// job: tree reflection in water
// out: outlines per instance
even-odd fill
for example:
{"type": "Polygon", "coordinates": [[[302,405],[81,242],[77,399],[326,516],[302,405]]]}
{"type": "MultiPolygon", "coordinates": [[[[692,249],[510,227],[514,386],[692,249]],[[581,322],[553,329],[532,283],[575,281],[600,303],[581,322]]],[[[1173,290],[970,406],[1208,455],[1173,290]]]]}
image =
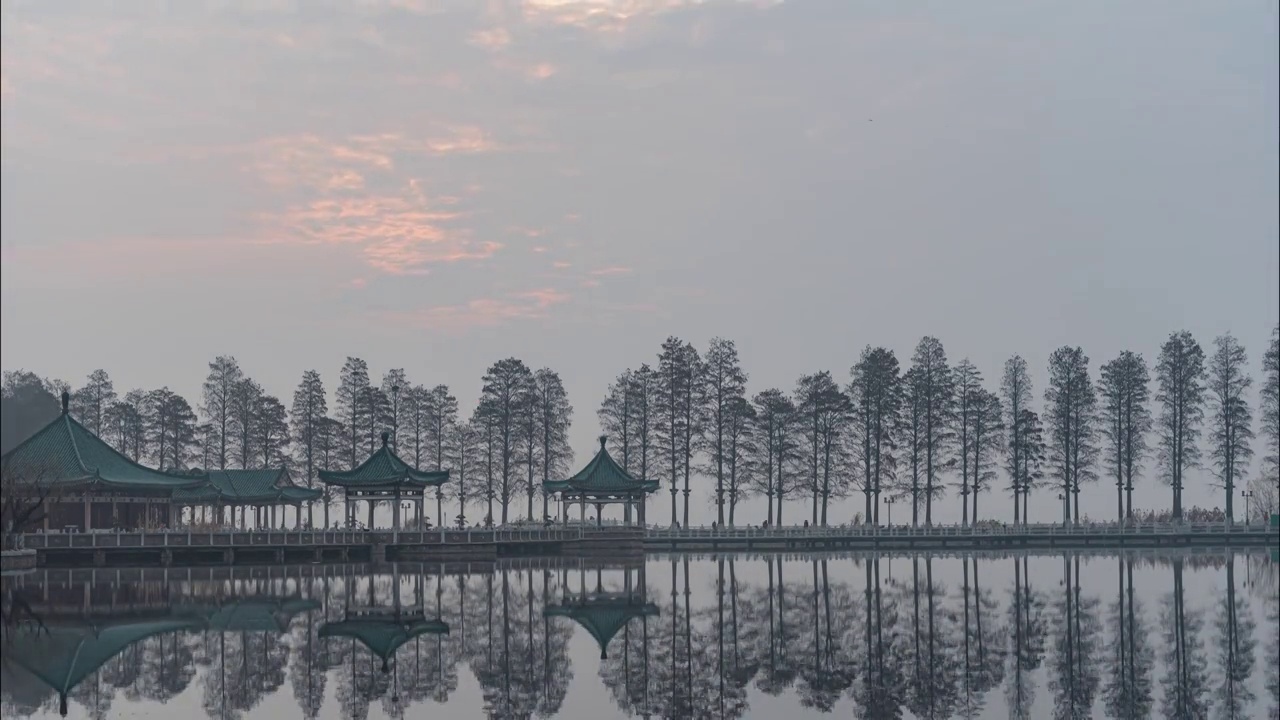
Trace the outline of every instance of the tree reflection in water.
{"type": "Polygon", "coordinates": [[[426,564],[291,568],[289,578],[175,582],[41,582],[39,575],[5,580],[0,705],[4,718],[55,715],[66,710],[97,719],[127,714],[136,702],[167,702],[176,710],[232,720],[256,711],[266,699],[286,692],[302,718],[416,717],[430,704],[496,718],[555,718],[572,689],[599,682],[628,717],[729,719],[749,716],[754,705],[772,717],[786,708],[867,719],[928,718],[1242,718],[1274,716],[1280,703],[1277,572],[1269,558],[1210,553],[1036,556],[670,556],[627,567],[537,561],[457,572],[426,564]]]}

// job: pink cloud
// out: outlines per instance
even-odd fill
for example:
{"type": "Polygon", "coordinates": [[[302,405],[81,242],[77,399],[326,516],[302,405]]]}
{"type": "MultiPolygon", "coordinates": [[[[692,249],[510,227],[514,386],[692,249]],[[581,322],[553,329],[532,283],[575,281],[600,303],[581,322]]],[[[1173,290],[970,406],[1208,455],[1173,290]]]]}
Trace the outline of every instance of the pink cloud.
{"type": "Polygon", "coordinates": [[[622,275],[632,273],[630,268],[619,266],[611,266],[592,270],[588,274],[597,277],[622,275]]]}
{"type": "Polygon", "coordinates": [[[552,307],[568,302],[571,298],[568,294],[553,288],[542,288],[524,292],[511,294],[501,298],[478,298],[459,304],[432,307],[405,313],[393,313],[385,315],[385,319],[398,324],[405,323],[426,329],[458,331],[480,327],[491,327],[519,320],[537,320],[545,318],[552,307]]]}

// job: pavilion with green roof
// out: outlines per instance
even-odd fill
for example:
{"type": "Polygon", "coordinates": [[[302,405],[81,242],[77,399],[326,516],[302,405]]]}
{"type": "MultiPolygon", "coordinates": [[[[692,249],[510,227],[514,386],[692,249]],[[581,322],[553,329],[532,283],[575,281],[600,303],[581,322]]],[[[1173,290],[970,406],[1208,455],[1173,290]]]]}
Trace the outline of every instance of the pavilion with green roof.
{"type": "Polygon", "coordinates": [[[51,620],[39,626],[21,626],[9,637],[5,652],[6,658],[58,693],[60,714],[67,715],[67,700],[72,690],[111,659],[133,645],[160,634],[191,632],[269,632],[275,634],[286,632],[293,617],[319,609],[321,604],[311,599],[266,597],[240,599],[218,606],[175,606],[160,616],[140,617],[125,615],[94,621],[75,619],[67,621],[51,620]]]}
{"type": "Polygon", "coordinates": [[[604,505],[621,503],[624,507],[624,523],[631,524],[633,517],[632,509],[635,508],[637,521],[641,525],[645,524],[645,499],[659,488],[658,482],[635,478],[617,463],[606,449],[607,437],[602,434],[599,438],[600,448],[591,461],[577,473],[568,479],[544,482],[544,492],[548,494],[558,494],[561,502],[562,521],[567,521],[568,506],[575,502],[581,504],[581,521],[586,522],[586,507],[588,503],[596,506],[597,526],[602,523],[601,517],[604,505]]]}
{"type": "Polygon", "coordinates": [[[5,492],[47,503],[41,530],[72,529],[82,531],[106,529],[172,528],[178,525],[184,508],[190,508],[193,520],[196,508],[208,508],[220,518],[226,508],[241,508],[242,525],[247,507],[261,508],[259,525],[265,524],[266,509],[291,505],[298,507],[321,497],[319,491],[295,486],[284,469],[201,471],[167,471],[148,468],[122,454],[73,418],[69,412],[69,393],[62,393],[62,414],[0,458],[0,471],[4,476],[5,492]]]}
{"type": "Polygon", "coordinates": [[[425,491],[429,487],[438,487],[449,480],[449,470],[425,471],[413,467],[399,458],[389,444],[389,433],[383,432],[381,436],[381,447],[356,468],[346,471],[319,470],[319,479],[326,484],[339,487],[343,490],[347,523],[354,524],[355,519],[353,501],[366,501],[368,513],[368,529],[374,529],[374,508],[378,502],[392,502],[393,529],[401,529],[401,500],[409,500],[415,503],[418,529],[423,528],[425,491]]]}
{"type": "Polygon", "coordinates": [[[567,617],[582,627],[595,639],[600,648],[600,659],[606,659],[608,644],[631,620],[660,616],[660,611],[656,605],[648,601],[644,564],[634,569],[635,577],[632,568],[621,568],[624,580],[622,589],[605,590],[603,580],[603,568],[596,567],[594,588],[589,587],[585,570],[580,568],[577,592],[571,590],[570,574],[567,569],[562,570],[560,586],[562,590],[561,602],[544,608],[544,617],[567,617]]]}

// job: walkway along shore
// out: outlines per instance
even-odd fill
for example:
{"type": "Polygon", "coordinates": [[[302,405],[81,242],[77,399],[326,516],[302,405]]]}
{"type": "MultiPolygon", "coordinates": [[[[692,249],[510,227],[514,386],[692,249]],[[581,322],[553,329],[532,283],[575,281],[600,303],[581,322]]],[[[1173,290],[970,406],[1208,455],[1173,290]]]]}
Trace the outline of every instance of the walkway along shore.
{"type": "Polygon", "coordinates": [[[648,553],[695,552],[853,550],[1002,550],[1212,547],[1249,547],[1280,548],[1280,528],[1274,526],[1211,524],[1159,524],[1123,527],[1114,525],[939,526],[928,528],[877,528],[866,526],[754,528],[659,528],[559,525],[535,529],[514,528],[402,532],[390,531],[145,532],[37,533],[22,536],[20,546],[35,553],[35,563],[30,563],[30,552],[24,553],[25,567],[195,567],[211,565],[429,561],[483,562],[512,557],[636,558],[648,553]]]}

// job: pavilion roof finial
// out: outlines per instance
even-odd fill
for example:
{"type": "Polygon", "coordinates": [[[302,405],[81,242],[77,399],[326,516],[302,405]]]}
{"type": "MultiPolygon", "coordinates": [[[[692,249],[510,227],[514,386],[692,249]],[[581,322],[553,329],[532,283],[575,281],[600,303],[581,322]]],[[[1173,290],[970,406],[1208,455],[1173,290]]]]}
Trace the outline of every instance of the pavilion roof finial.
{"type": "Polygon", "coordinates": [[[600,445],[600,450],[604,451],[607,440],[607,435],[601,434],[598,438],[600,445]]]}
{"type": "Polygon", "coordinates": [[[385,431],[381,433],[381,442],[383,447],[387,446],[389,442],[389,433],[385,431]]]}
{"type": "Polygon", "coordinates": [[[64,389],[61,394],[61,411],[63,415],[69,414],[69,405],[70,395],[68,391],[64,389]]]}

